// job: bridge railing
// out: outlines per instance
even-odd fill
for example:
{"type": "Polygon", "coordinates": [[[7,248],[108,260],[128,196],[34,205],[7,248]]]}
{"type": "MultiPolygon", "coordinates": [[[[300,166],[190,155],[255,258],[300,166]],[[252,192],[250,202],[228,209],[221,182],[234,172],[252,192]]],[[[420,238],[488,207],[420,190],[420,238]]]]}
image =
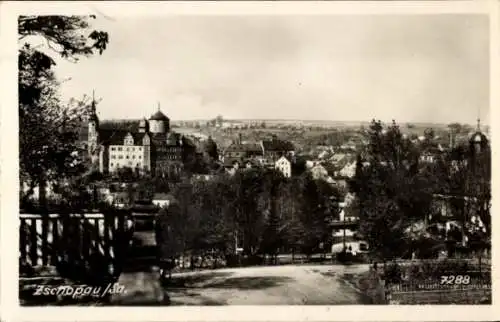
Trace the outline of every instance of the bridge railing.
{"type": "Polygon", "coordinates": [[[71,266],[84,266],[88,263],[99,261],[103,265],[107,265],[109,273],[113,275],[119,271],[121,262],[130,239],[133,226],[133,221],[130,213],[126,211],[115,211],[108,214],[99,213],[75,214],[20,214],[19,221],[20,238],[19,247],[20,271],[21,275],[37,267],[59,267],[65,263],[69,270],[71,266]]]}

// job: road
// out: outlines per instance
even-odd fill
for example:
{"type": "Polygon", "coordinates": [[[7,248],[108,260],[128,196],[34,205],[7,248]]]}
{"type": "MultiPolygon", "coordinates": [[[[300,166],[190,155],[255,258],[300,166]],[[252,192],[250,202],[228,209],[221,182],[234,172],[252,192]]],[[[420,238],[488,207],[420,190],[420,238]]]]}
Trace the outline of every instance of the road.
{"type": "Polygon", "coordinates": [[[368,265],[343,266],[339,265],[313,265],[309,266],[295,265],[287,265],[285,266],[273,266],[238,268],[199,272],[173,274],[172,286],[165,288],[171,305],[310,305],[332,305],[365,304],[369,303],[366,297],[349,281],[351,276],[368,271],[368,265]]]}

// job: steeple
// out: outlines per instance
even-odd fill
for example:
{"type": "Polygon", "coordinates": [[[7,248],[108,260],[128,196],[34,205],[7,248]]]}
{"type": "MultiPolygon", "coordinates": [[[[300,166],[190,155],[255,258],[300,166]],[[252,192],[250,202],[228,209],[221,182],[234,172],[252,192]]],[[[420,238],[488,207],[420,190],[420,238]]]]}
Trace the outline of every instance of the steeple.
{"type": "Polygon", "coordinates": [[[99,122],[96,109],[95,91],[94,89],[92,92],[92,99],[90,113],[89,122],[93,121],[97,123],[96,124],[99,122]]]}
{"type": "Polygon", "coordinates": [[[477,131],[480,132],[481,130],[480,123],[480,119],[478,116],[477,123],[477,131]]]}
{"type": "Polygon", "coordinates": [[[93,90],[92,97],[91,108],[88,123],[88,151],[91,158],[93,164],[98,162],[98,140],[99,120],[97,116],[95,94],[93,90]]]}

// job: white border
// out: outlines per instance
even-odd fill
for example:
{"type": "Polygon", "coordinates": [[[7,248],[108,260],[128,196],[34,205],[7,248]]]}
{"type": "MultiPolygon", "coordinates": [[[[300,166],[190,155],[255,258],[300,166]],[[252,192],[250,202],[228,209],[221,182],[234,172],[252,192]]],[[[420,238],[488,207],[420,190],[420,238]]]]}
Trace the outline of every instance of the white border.
{"type": "MultiPolygon", "coordinates": [[[[18,141],[16,137],[18,130],[17,99],[17,46],[16,17],[20,14],[86,14],[97,11],[113,17],[119,16],[188,15],[287,15],[404,14],[458,14],[473,13],[490,15],[491,58],[490,117],[494,165],[499,165],[495,139],[498,125],[499,87],[499,55],[500,27],[497,1],[443,1],[333,2],[246,2],[122,2],[0,2],[1,68],[0,96],[1,116],[1,204],[1,288],[2,321],[63,321],[76,320],[89,321],[110,320],[135,321],[154,320],[177,321],[291,321],[303,320],[318,321],[437,321],[483,321],[496,319],[495,308],[498,303],[496,288],[499,275],[497,265],[493,264],[494,278],[493,283],[494,294],[492,306],[293,306],[235,306],[213,307],[151,307],[143,308],[121,307],[108,308],[64,307],[40,308],[19,308],[17,296],[18,201],[17,191],[18,183],[18,141]]],[[[497,171],[494,166],[492,196],[498,195],[497,171]]],[[[497,257],[498,236],[493,232],[493,263],[497,257]]],[[[499,222],[493,214],[493,228],[499,222]]],[[[492,215],[497,208],[494,198],[492,209],[492,215]]]]}

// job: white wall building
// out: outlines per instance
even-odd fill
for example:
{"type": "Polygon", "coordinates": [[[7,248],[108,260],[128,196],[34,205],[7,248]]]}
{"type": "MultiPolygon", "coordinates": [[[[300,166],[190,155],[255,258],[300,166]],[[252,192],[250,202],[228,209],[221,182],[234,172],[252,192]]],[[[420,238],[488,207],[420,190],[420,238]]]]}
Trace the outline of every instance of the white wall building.
{"type": "Polygon", "coordinates": [[[124,139],[123,145],[109,145],[109,171],[113,172],[120,168],[125,167],[144,169],[150,170],[150,164],[149,159],[150,151],[149,146],[150,142],[148,134],[145,134],[141,142],[134,142],[134,138],[131,133],[128,133],[124,139]]]}
{"type": "Polygon", "coordinates": [[[277,160],[275,164],[275,169],[280,170],[278,171],[282,172],[285,177],[290,178],[292,174],[292,164],[290,160],[284,156],[283,156],[277,160]]]}

